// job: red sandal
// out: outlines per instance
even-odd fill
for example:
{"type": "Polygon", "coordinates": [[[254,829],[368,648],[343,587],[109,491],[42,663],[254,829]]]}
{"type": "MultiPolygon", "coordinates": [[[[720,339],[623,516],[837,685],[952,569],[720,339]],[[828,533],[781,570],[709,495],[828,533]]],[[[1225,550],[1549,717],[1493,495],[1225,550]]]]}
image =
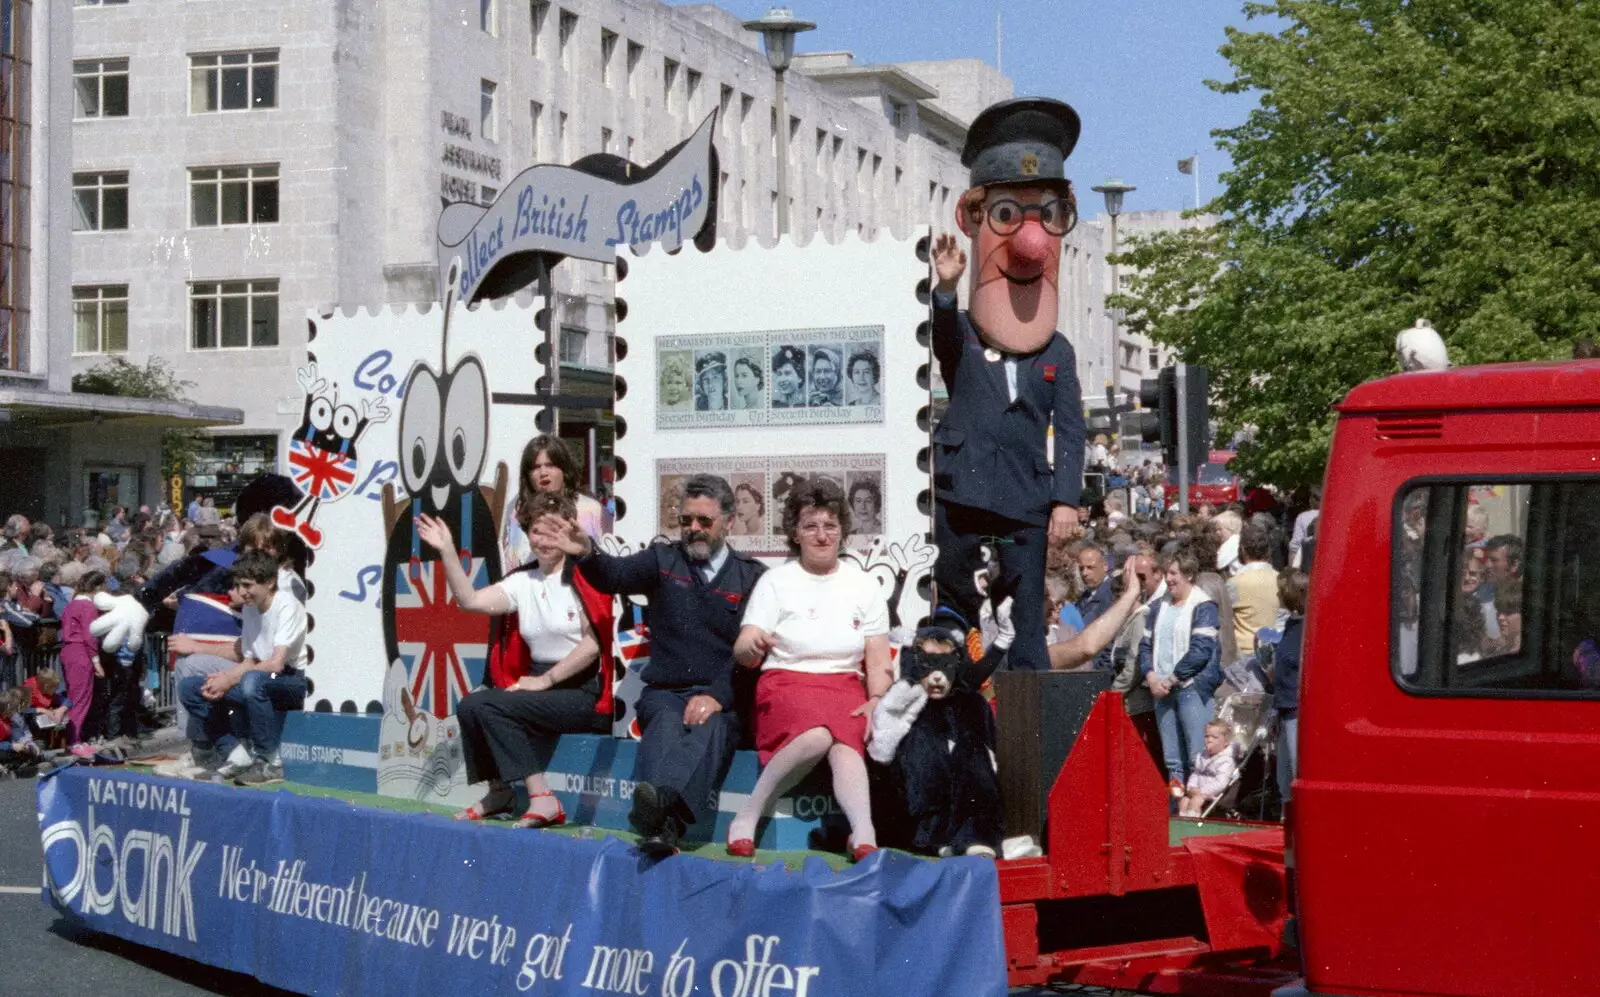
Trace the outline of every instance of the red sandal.
{"type": "Polygon", "coordinates": [[[548,817],[534,812],[531,808],[533,799],[548,797],[555,800],[555,794],[549,791],[530,795],[530,808],[512,826],[521,829],[531,828],[538,829],[565,824],[567,816],[559,801],[556,802],[557,809],[555,814],[548,817]]]}
{"type": "Polygon", "coordinates": [[[754,840],[749,838],[743,838],[726,841],[726,851],[729,856],[744,858],[754,857],[756,849],[754,840]]]}
{"type": "Polygon", "coordinates": [[[504,790],[504,801],[501,805],[487,809],[480,809],[480,805],[491,798],[500,794],[492,792],[477,804],[470,806],[454,815],[453,819],[457,821],[480,821],[492,816],[509,811],[511,805],[516,797],[509,787],[504,790]]]}

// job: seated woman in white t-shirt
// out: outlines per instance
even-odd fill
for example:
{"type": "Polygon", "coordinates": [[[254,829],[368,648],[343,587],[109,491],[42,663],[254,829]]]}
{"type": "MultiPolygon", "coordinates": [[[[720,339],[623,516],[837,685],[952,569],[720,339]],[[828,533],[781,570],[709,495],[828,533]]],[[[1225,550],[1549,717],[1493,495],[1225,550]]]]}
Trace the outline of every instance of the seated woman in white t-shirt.
{"type": "Polygon", "coordinates": [[[840,549],[851,530],[850,509],[838,484],[819,479],[791,490],[784,505],[783,527],[795,559],[762,575],[748,601],[734,655],[742,666],[762,668],[756,692],[754,735],[764,769],[752,793],[729,827],[727,850],[734,856],[753,856],[756,826],[771,803],[826,757],[832,770],[834,794],[851,824],[850,856],[857,862],[876,849],[864,755],[868,722],[880,696],[893,682],[887,603],[879,585],[854,563],[840,561],[840,549]]]}
{"type": "MultiPolygon", "coordinates": [[[[591,732],[601,689],[600,649],[595,628],[575,585],[575,571],[558,547],[535,543],[537,561],[485,588],[475,590],[461,566],[449,527],[441,520],[424,515],[416,519],[419,539],[444,554],[440,561],[456,602],[466,611],[496,616],[516,613],[518,630],[531,658],[531,674],[520,677],[507,688],[489,688],[469,694],[457,706],[469,783],[488,782],[489,790],[479,803],[455,815],[457,820],[478,820],[510,810],[515,801],[511,780],[524,780],[530,805],[515,826],[539,828],[565,823],[566,815],[542,774],[560,734],[591,732]]],[[[541,515],[552,514],[574,520],[574,505],[560,494],[540,493],[518,506],[518,516],[529,522],[541,515]]]]}

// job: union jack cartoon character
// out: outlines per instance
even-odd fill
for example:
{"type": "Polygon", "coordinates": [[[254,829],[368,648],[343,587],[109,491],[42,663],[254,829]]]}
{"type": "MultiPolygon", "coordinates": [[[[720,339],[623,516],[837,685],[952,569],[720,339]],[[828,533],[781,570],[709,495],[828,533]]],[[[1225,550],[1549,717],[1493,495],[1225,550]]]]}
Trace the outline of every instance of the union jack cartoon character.
{"type": "Polygon", "coordinates": [[[275,506],[270,514],[275,527],[297,533],[310,548],[319,548],[324,534],[312,523],[321,502],[338,500],[355,487],[357,468],[356,442],[371,424],[387,421],[391,413],[380,398],[375,401],[362,398],[360,416],[350,404],[338,405],[337,386],[319,377],[315,362],[298,370],[298,382],[306,396],[303,422],[289,444],[290,477],[303,494],[295,507],[275,506]]]}

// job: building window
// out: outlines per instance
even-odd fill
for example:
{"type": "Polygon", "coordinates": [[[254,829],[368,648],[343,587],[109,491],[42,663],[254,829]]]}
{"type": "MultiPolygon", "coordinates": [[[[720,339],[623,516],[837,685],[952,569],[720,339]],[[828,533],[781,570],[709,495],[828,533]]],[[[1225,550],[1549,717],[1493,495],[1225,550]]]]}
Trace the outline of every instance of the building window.
{"type": "Polygon", "coordinates": [[[101,285],[97,286],[74,286],[72,292],[75,331],[74,352],[80,354],[125,352],[127,348],[128,285],[101,285]]]}
{"type": "Polygon", "coordinates": [[[1155,349],[1149,350],[1147,359],[1148,363],[1148,369],[1153,371],[1159,369],[1160,361],[1159,350],[1155,349]]]}
{"type": "Polygon", "coordinates": [[[253,224],[276,224],[279,220],[279,167],[275,165],[190,168],[191,205],[191,225],[198,227],[253,224]]]}
{"type": "Polygon", "coordinates": [[[614,135],[613,129],[603,127],[601,131],[600,148],[602,152],[611,152],[611,147],[614,135]]]}
{"type": "Polygon", "coordinates": [[[819,174],[826,176],[826,154],[828,134],[824,129],[816,129],[816,156],[817,170],[819,174]]]}
{"type": "Polygon", "coordinates": [[[692,108],[698,94],[702,80],[702,73],[693,69],[687,69],[685,74],[686,80],[686,108],[692,108]]]}
{"type": "Polygon", "coordinates": [[[530,0],[531,46],[531,51],[534,56],[542,58],[545,54],[541,45],[540,38],[543,33],[546,19],[550,6],[549,0],[530,0]]]}
{"type": "Polygon", "coordinates": [[[128,116],[129,111],[129,61],[125,59],[108,60],[80,60],[74,62],[74,118],[81,119],[128,116]]]}
{"type": "Polygon", "coordinates": [[[674,109],[674,94],[680,63],[667,57],[663,64],[663,103],[665,108],[670,114],[674,109]]]}
{"type": "Polygon", "coordinates": [[[486,79],[480,81],[480,134],[485,140],[496,141],[498,137],[497,129],[496,98],[497,87],[494,82],[486,79]]]}
{"type": "Polygon", "coordinates": [[[196,283],[190,285],[191,323],[191,346],[194,350],[274,347],[278,345],[278,304],[279,282],[275,280],[250,280],[244,281],[196,283]]]}
{"type": "Polygon", "coordinates": [[[73,173],[74,212],[73,231],[97,231],[124,230],[128,228],[128,172],[73,173]]]}
{"type": "Polygon", "coordinates": [[[480,28],[483,32],[493,36],[498,34],[497,0],[479,0],[480,28]]]}
{"type": "Polygon", "coordinates": [[[579,16],[567,10],[561,10],[558,27],[559,32],[558,36],[560,57],[563,68],[570,72],[574,69],[574,50],[573,39],[577,32],[579,16]]]}
{"type": "Polygon", "coordinates": [[[498,194],[498,188],[485,185],[480,185],[479,189],[480,199],[480,203],[486,206],[492,205],[498,194]]]}
{"type": "Polygon", "coordinates": [[[634,159],[635,147],[635,138],[629,135],[626,140],[625,158],[630,162],[638,162],[634,159]]]}
{"type": "Polygon", "coordinates": [[[529,162],[534,163],[539,162],[540,143],[540,133],[542,126],[543,105],[536,101],[530,101],[530,111],[529,115],[531,136],[529,162]]]}
{"type": "Polygon", "coordinates": [[[610,86],[612,81],[612,65],[619,36],[614,32],[602,28],[600,34],[600,78],[602,86],[610,86]]]}
{"type": "Polygon", "coordinates": [[[627,44],[626,67],[629,96],[637,97],[638,68],[642,61],[645,48],[640,44],[631,41],[627,44]]]}
{"type": "Polygon", "coordinates": [[[754,98],[750,95],[740,93],[740,112],[739,127],[741,137],[748,138],[748,120],[754,104],[754,98]]]}
{"type": "Polygon", "coordinates": [[[721,85],[719,93],[719,116],[725,130],[730,126],[728,120],[733,94],[733,87],[725,85],[721,85]]]}
{"type": "Polygon", "coordinates": [[[560,362],[564,364],[582,364],[586,363],[587,332],[584,328],[563,325],[560,329],[560,362]]]}
{"type": "Polygon", "coordinates": [[[560,160],[563,164],[569,163],[572,158],[570,152],[568,130],[568,113],[560,112],[558,116],[557,144],[560,160]]]}
{"type": "Polygon", "coordinates": [[[191,56],[190,112],[195,113],[276,108],[277,104],[279,57],[278,49],[238,52],[191,56]]]}

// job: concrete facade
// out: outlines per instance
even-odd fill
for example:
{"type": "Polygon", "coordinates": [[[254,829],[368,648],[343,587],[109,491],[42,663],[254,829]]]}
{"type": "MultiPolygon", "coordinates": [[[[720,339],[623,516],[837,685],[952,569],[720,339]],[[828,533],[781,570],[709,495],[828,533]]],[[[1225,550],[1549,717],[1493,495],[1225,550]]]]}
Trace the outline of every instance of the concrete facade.
{"type": "MultiPolygon", "coordinates": [[[[788,131],[792,230],[795,241],[887,230],[900,236],[925,223],[949,230],[967,175],[958,158],[968,122],[983,106],[1012,95],[1011,80],[978,60],[861,66],[847,53],[799,54],[787,78],[787,123],[776,122],[773,76],[757,37],[735,15],[712,5],[669,7],[651,0],[419,0],[263,1],[241,8],[174,0],[132,0],[128,4],[76,7],[73,59],[129,59],[129,115],[75,121],[73,170],[129,172],[128,229],[71,233],[71,284],[129,286],[127,359],[169,358],[200,401],[239,406],[246,417],[230,434],[285,437],[298,423],[302,404],[293,373],[306,354],[305,310],[430,300],[435,292],[434,227],[442,198],[486,200],[526,165],[609,151],[643,164],[657,158],[715,110],[721,168],[718,230],[735,245],[775,238],[777,188],[774,141],[788,131]],[[191,333],[191,284],[250,280],[277,281],[276,346],[196,350],[191,333]],[[278,221],[199,228],[190,224],[190,169],[274,164],[278,171],[278,221]],[[190,106],[191,56],[276,51],[276,107],[196,113],[190,106]]],[[[555,285],[564,365],[605,376],[614,314],[612,267],[571,261],[558,268],[555,285]]],[[[1103,234],[1087,221],[1068,240],[1062,280],[1062,331],[1078,345],[1086,395],[1101,393],[1108,365],[1093,346],[1106,326],[1103,234]]],[[[76,354],[69,362],[81,371],[102,357],[76,354]]]]}

